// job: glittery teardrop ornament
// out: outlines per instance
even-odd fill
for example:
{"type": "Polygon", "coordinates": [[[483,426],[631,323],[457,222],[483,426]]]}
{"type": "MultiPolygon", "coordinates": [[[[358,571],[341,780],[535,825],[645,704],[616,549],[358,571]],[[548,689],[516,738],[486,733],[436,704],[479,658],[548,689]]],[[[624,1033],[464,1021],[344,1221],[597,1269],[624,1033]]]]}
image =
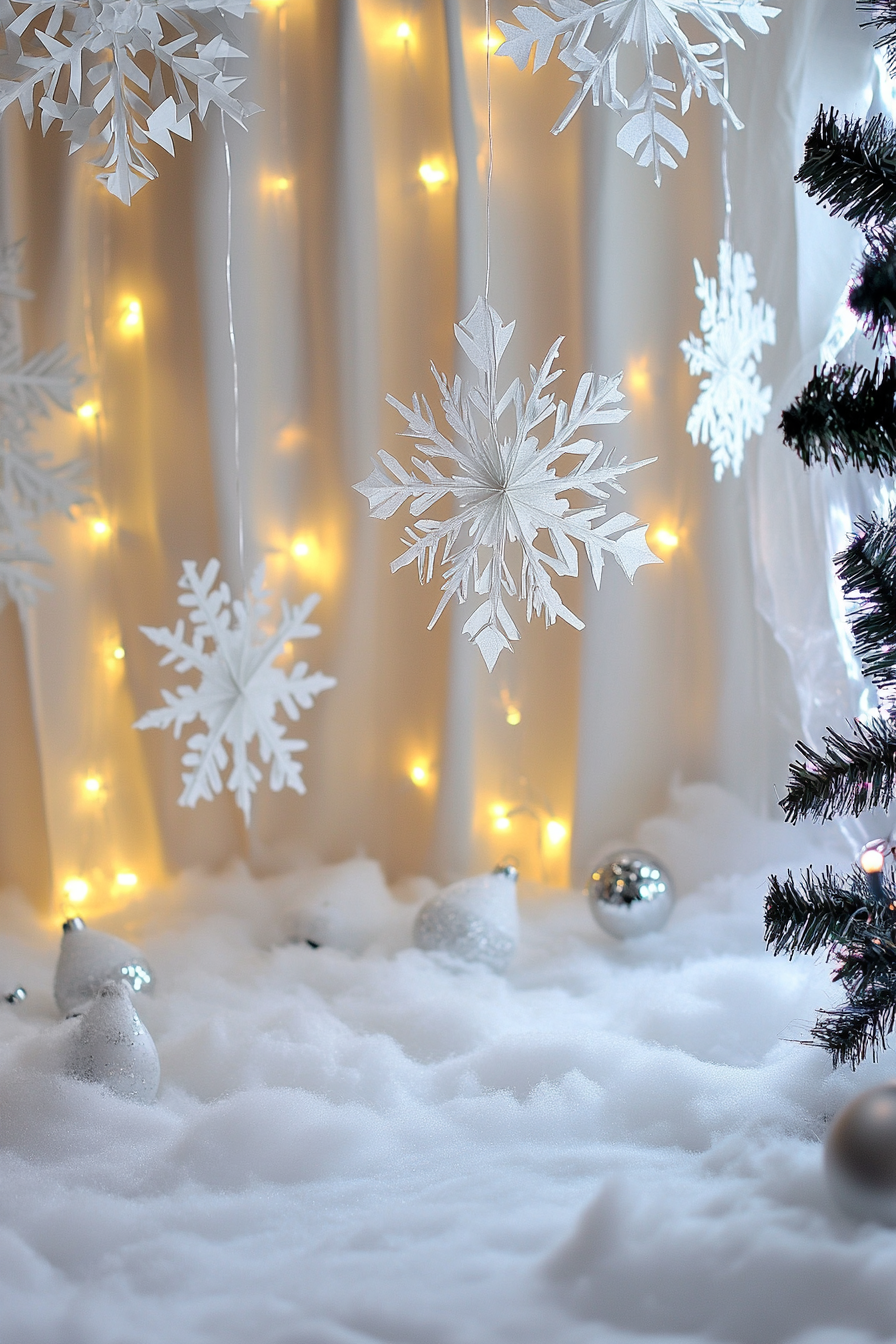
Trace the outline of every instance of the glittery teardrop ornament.
{"type": "Polygon", "coordinates": [[[135,992],[145,992],[152,986],[153,976],[145,957],[139,949],[119,938],[87,927],[82,919],[75,917],[63,923],[63,935],[54,980],[54,995],[60,1011],[68,1015],[82,1010],[92,1001],[100,987],[109,979],[120,978],[135,992]]]}
{"type": "Polygon", "coordinates": [[[455,883],[425,903],[418,912],[413,933],[415,946],[425,951],[445,954],[468,962],[481,963],[498,972],[506,970],[516,948],[519,936],[519,919],[516,894],[517,870],[508,864],[494,871],[455,883]]]}
{"type": "Polygon", "coordinates": [[[860,1093],[838,1114],[830,1128],[825,1144],[825,1168],[830,1189],[840,1207],[856,1219],[896,1226],[896,1082],[890,1082],[860,1093]]]}
{"type": "Polygon", "coordinates": [[[120,1097],[146,1103],[153,1101],[157,1095],[160,1078],[159,1058],[154,1042],[136,1012],[124,980],[116,977],[102,985],[93,1001],[81,1017],[74,1037],[70,1044],[67,1062],[68,1072],[83,1081],[101,1084],[120,1097]]]}
{"type": "Polygon", "coordinates": [[[590,880],[588,894],[590,908],[597,923],[607,932],[620,939],[643,935],[661,928],[669,918],[674,900],[674,889],[671,878],[655,857],[643,851],[632,848],[609,855],[595,867],[590,880]]]}

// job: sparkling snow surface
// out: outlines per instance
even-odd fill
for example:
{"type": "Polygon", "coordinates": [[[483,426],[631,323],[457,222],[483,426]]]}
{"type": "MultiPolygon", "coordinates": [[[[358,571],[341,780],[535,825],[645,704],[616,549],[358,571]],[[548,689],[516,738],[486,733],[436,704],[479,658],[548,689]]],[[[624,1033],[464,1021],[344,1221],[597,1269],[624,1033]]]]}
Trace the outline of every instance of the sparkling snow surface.
{"type": "Polygon", "coordinates": [[[767,871],[832,856],[833,831],[800,833],[750,818],[717,790],[699,785],[678,792],[670,815],[645,825],[636,839],[665,858],[682,894],[666,932],[615,945],[593,925],[581,894],[523,892],[523,942],[508,976],[444,967],[407,945],[415,906],[427,884],[405,884],[393,901],[371,862],[255,882],[240,871],[216,879],[188,876],[114,926],[143,944],[158,975],[158,992],[139,1007],[162,1055],[163,1087],[155,1106],[131,1104],[56,1071],[68,1026],[55,1018],[50,989],[57,942],[14,900],[1,908],[0,989],[28,986],[26,1005],[0,1005],[0,1340],[7,1344],[615,1344],[643,1341],[850,1344],[896,1338],[896,1232],[850,1222],[831,1205],[822,1173],[820,1139],[829,1116],[859,1089],[892,1074],[896,1060],[833,1074],[825,1054],[796,1044],[818,1007],[836,997],[822,962],[775,960],[762,949],[762,899],[767,871]],[[343,944],[373,942],[361,954],[282,941],[301,926],[300,906],[327,887],[331,927],[343,944]]]}

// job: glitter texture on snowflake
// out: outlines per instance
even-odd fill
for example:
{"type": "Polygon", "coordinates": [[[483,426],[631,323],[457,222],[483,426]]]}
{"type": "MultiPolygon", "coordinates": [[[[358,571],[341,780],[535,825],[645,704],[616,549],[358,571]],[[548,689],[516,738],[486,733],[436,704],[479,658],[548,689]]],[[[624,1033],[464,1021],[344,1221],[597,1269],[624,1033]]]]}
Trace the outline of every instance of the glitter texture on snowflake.
{"type": "Polygon", "coordinates": [[[757,283],[751,255],[733,252],[730,243],[722,240],[718,249],[718,280],[705,276],[696,258],[694,262],[696,278],[695,293],[704,305],[699,322],[704,339],[691,335],[679,344],[693,376],[709,375],[701,380],[699,395],[685,424],[694,444],[701,442],[710,447],[716,481],[720,480],[728,468],[738,477],[743,463],[745,442],[754,434],[761,433],[771,405],[772,387],[763,387],[757,371],[763,344],[776,344],[775,310],[761,299],[754,304],[750,296],[757,283]]]}
{"type": "Polygon", "coordinates": [[[720,107],[738,129],[742,126],[723,94],[723,63],[719,47],[731,41],[743,49],[744,42],[733,21],[734,17],[758,35],[768,33],[767,20],[781,11],[753,0],[542,0],[542,5],[518,6],[513,12],[520,25],[498,21],[505,39],[497,54],[511,57],[522,71],[535,48],[534,71],[545,65],[558,42],[559,58],[572,72],[570,79],[580,87],[553,128],[555,134],[563,130],[590,94],[595,107],[602,103],[627,117],[617,137],[617,144],[641,166],[652,167],[659,186],[662,167],[676,168],[673,151],[683,158],[689,149],[686,134],[666,113],[675,108],[676,85],[657,70],[656,59],[661,46],[670,46],[683,81],[680,98],[681,115],[687,112],[692,96],[705,93],[709,102],[720,107]],[[619,90],[617,64],[626,45],[638,48],[644,75],[642,84],[627,97],[619,90]],[[679,24],[679,15],[701,26],[714,41],[694,44],[679,24]]]}
{"type": "Polygon", "coordinates": [[[578,574],[577,541],[586,553],[595,583],[599,588],[605,554],[612,555],[630,579],[641,564],[657,562],[634,515],[620,513],[598,525],[595,520],[605,515],[610,491],[624,493],[618,478],[656,459],[633,463],[603,459],[603,445],[582,435],[585,426],[619,421],[628,413],[619,409],[621,374],[611,378],[585,373],[569,406],[545,391],[563,372],[553,369],[562,338],[555,342],[538,371],[530,366],[532,390],[527,399],[519,378],[499,395],[498,369],[516,323],[505,324],[481,297],[454,333],[478,374],[475,386],[456,376],[452,384],[432,366],[452,440],[440,433],[427,400],[415,394],[410,409],[391,396],[387,399],[408,421],[404,436],[416,439],[418,451],[455,462],[459,473],[446,477],[429,459],[411,459],[422,478],[384,451],[369,477],[354,488],[367,497],[373,517],[388,518],[406,501],[417,522],[406,530],[405,553],[391,564],[393,572],[416,561],[421,582],[430,581],[442,545],[443,593],[429,627],[433,626],[453,596],[465,603],[470,590],[485,597],[463,627],[491,670],[500,654],[519,634],[504,602],[505,593],[525,600],[527,620],[543,613],[548,625],[560,617],[579,630],[583,623],[563,605],[548,572],[567,577],[578,574]],[[457,511],[445,521],[419,517],[449,495],[457,501],[457,511]],[[562,493],[576,490],[597,503],[573,510],[562,493]],[[555,471],[556,460],[567,454],[583,458],[564,477],[555,471]],[[518,580],[510,568],[509,543],[518,543],[521,555],[518,580]],[[534,431],[553,416],[553,431],[543,447],[534,431]],[[547,532],[554,554],[539,550],[534,543],[540,530],[547,532]],[[511,411],[516,425],[510,436],[500,433],[499,421],[511,411]]]}
{"type": "Polygon", "coordinates": [[[152,141],[173,155],[172,135],[191,140],[191,113],[203,119],[212,103],[241,124],[256,108],[233,97],[245,78],[226,73],[228,59],[245,57],[229,31],[227,16],[242,18],[251,7],[250,0],[170,0],[3,0],[0,15],[7,48],[0,61],[0,114],[17,101],[30,126],[38,97],[43,133],[58,120],[74,151],[89,143],[95,148],[100,180],[124,203],[159,174],[141,147],[152,141]]]}
{"type": "Polygon", "coordinates": [[[187,609],[194,629],[190,640],[185,635],[185,622],[179,619],[175,629],[140,627],[153,643],[168,650],[160,665],[174,664],[177,673],[200,672],[200,685],[180,685],[175,695],[163,688],[164,707],[149,711],[134,725],[139,729],[173,727],[176,739],[184,726],[200,719],[208,731],[191,735],[182,759],[184,788],[178,803],[190,807],[223,791],[222,772],[228,767],[228,744],[233,761],[227,783],[249,824],[252,799],[263,774],[247,752],[254,738],[262,764],[270,765],[269,782],[273,792],[287,787],[302,795],[306,792],[301,765],[293,756],[307,747],[306,741],[285,738],[286,728],[274,718],[279,707],[293,723],[312,706],[316,695],[336,685],[335,679],[320,672],[309,674],[307,663],[295,663],[288,673],[273,663],[286,652],[286,642],[318,636],[321,628],[306,621],[320,598],[313,594],[297,607],[283,601],[280,625],[273,631],[267,628],[268,601],[264,583],[264,565],[258,567],[243,600],[232,599],[226,582],[214,588],[220,566],[213,558],[199,575],[195,562],[184,561],[179,604],[187,609]]]}
{"type": "Polygon", "coordinates": [[[33,565],[50,565],[52,557],[37,541],[37,527],[41,517],[54,511],[69,516],[72,506],[88,501],[81,484],[86,465],[82,458],[56,464],[50,454],[33,450],[29,442],[37,421],[50,415],[53,405],[71,412],[71,393],[78,379],[74,362],[63,345],[25,359],[22,346],[19,303],[34,298],[17,284],[22,244],[0,248],[0,606],[5,592],[22,608],[35,600],[38,591],[51,586],[33,571],[33,565]]]}

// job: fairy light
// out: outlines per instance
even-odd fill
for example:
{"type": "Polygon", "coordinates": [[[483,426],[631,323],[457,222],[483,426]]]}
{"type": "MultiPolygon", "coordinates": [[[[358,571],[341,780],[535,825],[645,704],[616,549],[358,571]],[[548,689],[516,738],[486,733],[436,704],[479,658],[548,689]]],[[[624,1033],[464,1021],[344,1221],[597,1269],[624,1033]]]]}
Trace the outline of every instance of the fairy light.
{"type": "Polygon", "coordinates": [[[413,31],[410,24],[406,21],[398,24],[395,30],[395,36],[399,41],[407,43],[413,37],[413,31]]]}
{"type": "Polygon", "coordinates": [[[265,179],[265,184],[268,190],[275,194],[281,195],[290,190],[293,184],[290,177],[283,175],[274,175],[265,179]]]}
{"type": "Polygon", "coordinates": [[[482,50],[494,53],[502,44],[504,39],[501,33],[493,31],[490,32],[482,31],[479,41],[482,50]]]}
{"type": "Polygon", "coordinates": [[[557,819],[549,819],[545,826],[545,833],[547,841],[552,845],[557,846],[563,843],[566,839],[568,834],[568,830],[565,824],[557,819]]]}
{"type": "Polygon", "coordinates": [[[418,170],[418,175],[428,191],[435,191],[441,188],[449,179],[448,171],[443,162],[437,159],[433,159],[422,162],[418,170]]]}
{"type": "Polygon", "coordinates": [[[117,873],[115,879],[117,886],[128,889],[135,887],[138,883],[138,878],[136,873],[129,871],[122,871],[117,873]]]}
{"type": "Polygon", "coordinates": [[[89,421],[96,418],[99,413],[99,405],[95,402],[87,401],[76,408],[76,414],[82,421],[89,421]]]}
{"type": "Polygon", "coordinates": [[[426,762],[419,760],[413,763],[409,771],[409,777],[412,783],[417,787],[422,789],[430,782],[430,770],[426,762]]]}
{"type": "Polygon", "coordinates": [[[652,382],[647,357],[645,356],[630,362],[626,371],[626,388],[634,400],[648,401],[651,397],[652,391],[652,382]]]}
{"type": "Polygon", "coordinates": [[[860,865],[866,874],[880,873],[883,869],[884,865],[884,856],[880,849],[875,847],[871,847],[864,850],[860,857],[860,865]]]}
{"type": "Polygon", "coordinates": [[[295,559],[300,560],[307,558],[311,552],[311,544],[307,538],[297,538],[293,543],[290,549],[292,554],[295,559]]]}
{"type": "Polygon", "coordinates": [[[102,792],[102,781],[97,775],[89,775],[83,781],[83,790],[91,797],[96,797],[102,792]]]}
{"type": "Polygon", "coordinates": [[[112,650],[112,658],[119,662],[125,659],[125,650],[120,644],[112,650]]]}
{"type": "Polygon", "coordinates": [[[143,333],[143,313],[142,306],[139,300],[134,298],[124,300],[121,315],[119,319],[119,328],[122,334],[128,336],[135,336],[143,333]]]}
{"type": "Polygon", "coordinates": [[[78,877],[71,877],[64,882],[63,889],[70,902],[79,903],[84,901],[89,893],[90,889],[89,883],[85,879],[78,877]]]}
{"type": "Polygon", "coordinates": [[[509,704],[506,709],[505,717],[508,725],[513,726],[517,726],[521,721],[521,711],[515,704],[509,704]]]}
{"type": "Polygon", "coordinates": [[[679,534],[667,528],[662,527],[656,529],[653,535],[653,539],[657,546],[670,551],[677,549],[679,547],[681,538],[679,534]]]}
{"type": "Polygon", "coordinates": [[[105,519],[93,519],[90,524],[90,530],[94,537],[102,539],[108,538],[111,534],[111,526],[105,519]]]}

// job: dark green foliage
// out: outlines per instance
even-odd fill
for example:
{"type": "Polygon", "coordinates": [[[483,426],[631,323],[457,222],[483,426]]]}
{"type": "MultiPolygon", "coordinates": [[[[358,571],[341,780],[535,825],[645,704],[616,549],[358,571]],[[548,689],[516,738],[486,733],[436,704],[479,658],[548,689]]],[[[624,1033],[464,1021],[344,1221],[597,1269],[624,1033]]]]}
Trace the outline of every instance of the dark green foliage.
{"type": "Polygon", "coordinates": [[[828,1051],[835,1067],[848,1062],[854,1069],[870,1054],[874,1060],[884,1048],[896,1022],[896,983],[892,976],[878,984],[871,985],[841,1007],[821,1011],[810,1035],[813,1042],[828,1051]]]}
{"type": "Polygon", "coordinates": [[[791,764],[787,790],[780,804],[788,821],[793,822],[808,818],[823,822],[839,815],[857,815],[869,808],[889,805],[896,790],[896,730],[887,718],[875,718],[870,723],[854,722],[856,736],[848,739],[830,729],[824,738],[824,752],[816,752],[802,742],[796,743],[805,760],[791,764]]]}
{"type": "Polygon", "coordinates": [[[842,879],[827,866],[820,875],[811,869],[803,873],[799,884],[789,870],[783,884],[774,876],[770,877],[765,913],[765,941],[776,955],[783,953],[792,958],[795,953],[814,954],[824,944],[843,940],[859,911],[867,914],[869,903],[869,890],[863,875],[857,871],[842,879]]]}
{"type": "Polygon", "coordinates": [[[875,42],[875,46],[885,50],[887,66],[891,76],[896,76],[896,0],[857,0],[858,10],[870,13],[871,17],[862,23],[861,27],[875,27],[883,32],[883,36],[875,42]]]}
{"type": "Polygon", "coordinates": [[[796,177],[797,181],[805,185],[809,194],[828,206],[832,214],[840,216],[867,232],[890,230],[896,217],[896,132],[888,118],[881,114],[866,122],[859,118],[842,117],[833,109],[826,113],[822,106],[806,141],[804,161],[796,177]]]}
{"type": "Polygon", "coordinates": [[[822,463],[841,471],[846,465],[862,467],[888,475],[896,472],[896,365],[889,362],[882,367],[876,362],[873,371],[860,366],[826,365],[818,370],[791,406],[782,413],[781,426],[785,441],[807,466],[822,463]]]}
{"type": "Polygon", "coordinates": [[[896,324],[896,246],[873,243],[850,290],[849,298],[850,306],[861,321],[866,335],[876,344],[881,344],[892,335],[896,324]]]}
{"type": "Polygon", "coordinates": [[[835,557],[835,565],[846,599],[855,604],[849,614],[855,649],[862,662],[863,673],[883,692],[896,690],[896,520],[892,514],[888,519],[857,520],[855,533],[846,549],[835,557]]]}

